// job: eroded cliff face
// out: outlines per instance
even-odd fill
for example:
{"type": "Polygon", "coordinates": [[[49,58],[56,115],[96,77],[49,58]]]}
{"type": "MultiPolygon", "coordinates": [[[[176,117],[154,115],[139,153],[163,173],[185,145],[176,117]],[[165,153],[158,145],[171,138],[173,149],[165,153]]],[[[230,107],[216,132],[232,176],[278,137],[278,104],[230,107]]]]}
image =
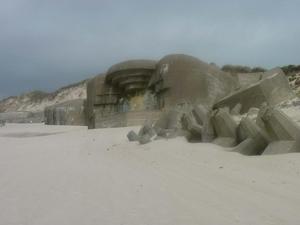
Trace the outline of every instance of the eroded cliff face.
{"type": "Polygon", "coordinates": [[[0,101],[0,113],[9,112],[18,112],[22,111],[31,112],[39,112],[43,111],[45,107],[60,103],[71,100],[78,99],[86,99],[86,81],[81,81],[81,82],[64,87],[63,87],[52,93],[47,93],[39,91],[35,91],[28,93],[23,94],[19,96],[15,96],[9,97],[0,101]]]}

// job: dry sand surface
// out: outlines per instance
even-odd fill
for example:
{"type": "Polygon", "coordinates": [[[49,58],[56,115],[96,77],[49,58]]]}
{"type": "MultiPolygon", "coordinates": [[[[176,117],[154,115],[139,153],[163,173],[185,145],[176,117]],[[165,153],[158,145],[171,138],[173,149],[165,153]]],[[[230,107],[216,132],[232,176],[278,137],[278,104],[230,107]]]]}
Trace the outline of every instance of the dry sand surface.
{"type": "Polygon", "coordinates": [[[182,138],[156,141],[143,146],[126,141],[126,135],[130,128],[88,130],[84,127],[78,127],[10,124],[0,129],[0,225],[139,225],[200,225],[213,224],[222,225],[245,224],[250,225],[287,224],[300,225],[300,154],[294,154],[248,157],[225,151],[220,147],[209,144],[189,144],[182,138]]]}

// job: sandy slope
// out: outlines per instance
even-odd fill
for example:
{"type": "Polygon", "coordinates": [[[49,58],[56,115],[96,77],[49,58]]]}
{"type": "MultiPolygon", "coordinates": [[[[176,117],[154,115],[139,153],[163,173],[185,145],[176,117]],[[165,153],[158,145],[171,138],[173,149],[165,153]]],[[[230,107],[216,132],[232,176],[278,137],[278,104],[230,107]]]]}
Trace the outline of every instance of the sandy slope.
{"type": "Polygon", "coordinates": [[[182,138],[157,141],[143,146],[127,142],[126,135],[129,128],[94,130],[86,131],[86,128],[75,127],[32,125],[9,125],[5,128],[0,128],[0,225],[16,224],[31,225],[62,225],[66,224],[79,225],[87,224],[108,225],[151,225],[168,224],[172,225],[215,224],[265,224],[300,224],[300,154],[248,157],[224,151],[220,148],[210,144],[189,144],[182,138]]]}

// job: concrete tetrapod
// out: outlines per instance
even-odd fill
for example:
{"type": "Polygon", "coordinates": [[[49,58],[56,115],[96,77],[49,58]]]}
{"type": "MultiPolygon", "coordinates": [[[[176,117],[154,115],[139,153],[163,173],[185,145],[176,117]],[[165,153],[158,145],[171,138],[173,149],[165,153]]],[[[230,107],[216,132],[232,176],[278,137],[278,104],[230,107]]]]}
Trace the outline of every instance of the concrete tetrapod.
{"type": "Polygon", "coordinates": [[[233,151],[238,152],[245,155],[259,155],[263,153],[264,149],[268,146],[269,140],[268,136],[264,133],[262,129],[258,127],[254,121],[246,117],[242,119],[239,125],[238,131],[238,135],[241,142],[242,141],[239,145],[234,148],[233,147],[233,151]]]}
{"type": "Polygon", "coordinates": [[[135,132],[131,130],[127,135],[128,140],[132,142],[133,141],[139,141],[139,137],[135,132]]]}
{"type": "Polygon", "coordinates": [[[238,125],[237,124],[230,114],[228,110],[223,108],[219,108],[221,109],[216,110],[214,116],[213,114],[212,120],[213,126],[216,133],[217,138],[213,141],[213,143],[220,145],[224,147],[232,147],[236,145],[237,135],[237,133],[236,135],[238,125]]]}
{"type": "Polygon", "coordinates": [[[272,142],[266,149],[263,154],[276,154],[280,153],[299,152],[300,150],[299,144],[300,140],[300,127],[290,118],[283,112],[279,109],[265,106],[261,111],[257,120],[262,127],[266,130],[266,132],[270,133],[272,138],[272,142]]]}
{"type": "Polygon", "coordinates": [[[188,131],[187,135],[186,136],[187,140],[191,142],[196,141],[201,141],[202,137],[202,130],[203,126],[197,123],[196,119],[195,118],[191,112],[189,113],[184,114],[181,120],[182,126],[183,129],[188,131]]]}

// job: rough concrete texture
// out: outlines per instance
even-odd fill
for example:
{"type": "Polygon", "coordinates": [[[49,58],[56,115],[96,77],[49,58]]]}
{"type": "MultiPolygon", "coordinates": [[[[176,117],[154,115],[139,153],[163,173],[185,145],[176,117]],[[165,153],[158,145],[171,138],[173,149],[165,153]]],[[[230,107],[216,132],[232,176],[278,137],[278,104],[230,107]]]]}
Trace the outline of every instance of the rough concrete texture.
{"type": "Polygon", "coordinates": [[[101,74],[91,79],[87,82],[87,92],[86,111],[86,117],[87,125],[89,129],[95,128],[95,117],[94,113],[96,94],[96,90],[99,91],[102,87],[102,85],[96,85],[103,82],[98,82],[105,79],[103,74],[101,74]]]}
{"type": "Polygon", "coordinates": [[[143,145],[143,144],[147,144],[147,143],[151,142],[151,136],[148,134],[146,134],[142,136],[139,138],[139,143],[143,145]]]}
{"type": "MultiPolygon", "coordinates": [[[[108,75],[113,74],[120,72],[125,71],[138,69],[137,70],[143,69],[148,70],[154,70],[156,66],[156,61],[152,60],[143,59],[140,59],[136,60],[130,60],[122,62],[121,62],[110,67],[107,72],[108,75]]],[[[109,80],[113,78],[113,75],[112,76],[108,76],[107,79],[109,79],[109,80]]]]}
{"type": "Polygon", "coordinates": [[[116,87],[121,89],[124,93],[129,94],[137,91],[144,90],[147,86],[150,79],[156,67],[156,61],[150,60],[131,60],[123,62],[114,65],[108,69],[106,79],[107,83],[111,84],[116,87]]]}
{"type": "Polygon", "coordinates": [[[45,124],[50,125],[80,125],[84,126],[86,125],[85,104],[86,104],[84,100],[78,99],[76,100],[68,101],[63,103],[51,106],[46,108],[44,114],[45,112],[45,124]]]}
{"type": "Polygon", "coordinates": [[[215,138],[212,142],[213,143],[220,146],[225,147],[227,148],[232,147],[236,145],[236,140],[234,138],[228,137],[219,137],[215,138]]]}
{"type": "MultiPolygon", "coordinates": [[[[106,74],[99,75],[90,81],[87,86],[87,115],[88,127],[93,128],[119,126],[128,126],[128,123],[122,121],[118,122],[118,117],[128,117],[120,114],[125,114],[138,111],[146,115],[148,111],[168,112],[167,119],[161,119],[160,124],[165,120],[165,124],[158,127],[165,129],[172,129],[171,124],[178,127],[178,117],[182,117],[180,113],[176,112],[175,115],[171,113],[174,108],[184,104],[197,105],[206,108],[199,111],[197,116],[197,108],[195,108],[197,123],[201,125],[209,124],[209,120],[201,121],[201,117],[205,118],[205,115],[213,105],[217,108],[224,107],[229,107],[232,114],[236,115],[247,112],[252,107],[258,107],[264,102],[271,104],[275,104],[292,95],[282,71],[278,69],[271,70],[264,73],[250,74],[238,74],[238,80],[231,75],[222,71],[217,67],[204,62],[194,57],[181,54],[175,54],[173,55],[167,55],[157,62],[152,60],[132,60],[119,63],[109,68],[106,74]],[[117,118],[111,125],[108,123],[115,118],[117,118]]],[[[145,119],[140,121],[140,125],[144,123],[145,119]]]]}
{"type": "Polygon", "coordinates": [[[219,137],[229,137],[235,140],[237,139],[237,132],[236,132],[238,125],[228,111],[222,108],[221,108],[216,111],[214,117],[213,115],[212,121],[216,134],[219,137]]]}
{"type": "Polygon", "coordinates": [[[230,93],[236,88],[236,84],[234,78],[228,74],[194,57],[180,54],[176,55],[169,55],[163,58],[158,62],[156,71],[150,81],[149,86],[157,95],[159,99],[160,106],[168,108],[182,102],[199,103],[211,105],[217,100],[224,97],[230,93]]]}
{"type": "MultiPolygon", "coordinates": [[[[179,135],[180,129],[187,138],[189,142],[209,142],[226,147],[231,151],[238,152],[244,155],[276,154],[281,153],[296,152],[300,151],[299,145],[300,143],[300,129],[291,119],[280,110],[265,106],[260,109],[252,108],[248,112],[243,115],[239,115],[240,119],[236,119],[237,115],[230,114],[228,108],[221,108],[210,113],[205,106],[190,106],[182,113],[177,115],[180,120],[180,124],[176,126],[172,126],[167,130],[169,118],[174,117],[174,109],[172,114],[164,113],[154,127],[158,138],[168,138],[166,132],[179,135]],[[207,141],[202,137],[209,134],[211,139],[207,141]],[[205,129],[205,124],[210,121],[210,129],[205,129]]],[[[149,138],[147,137],[143,142],[147,143],[149,138]]]]}
{"type": "Polygon", "coordinates": [[[251,155],[259,155],[263,153],[265,148],[268,146],[269,142],[269,138],[267,134],[262,129],[258,127],[254,121],[247,117],[246,117],[241,120],[241,121],[237,130],[238,130],[238,142],[242,143],[233,150],[242,153],[240,154],[251,155]]]}
{"type": "Polygon", "coordinates": [[[97,117],[104,117],[108,115],[113,115],[118,109],[118,103],[120,94],[118,90],[111,86],[106,84],[105,79],[105,74],[100,74],[87,82],[87,107],[86,105],[87,123],[89,129],[96,128],[97,122],[97,117]]]}
{"type": "Polygon", "coordinates": [[[243,104],[239,103],[237,104],[231,109],[230,113],[233,115],[240,115],[241,113],[242,105],[243,104]]]}
{"type": "Polygon", "coordinates": [[[270,134],[271,137],[274,141],[279,140],[297,140],[298,137],[300,137],[300,127],[293,121],[284,113],[280,110],[275,108],[268,107],[262,109],[260,114],[259,115],[259,119],[260,123],[259,123],[266,132],[270,134]],[[261,121],[263,122],[263,126],[261,125],[261,121]]]}
{"type": "Polygon", "coordinates": [[[135,133],[132,129],[127,135],[127,137],[129,141],[137,141],[141,144],[146,144],[150,142],[154,139],[156,138],[156,132],[152,124],[147,123],[141,127],[138,133],[139,134],[135,133]]]}
{"type": "Polygon", "coordinates": [[[110,113],[105,115],[100,112],[98,113],[96,109],[95,112],[95,127],[98,128],[120,127],[132,126],[136,126],[143,125],[146,121],[151,121],[155,122],[159,117],[161,113],[160,111],[140,111],[120,112],[116,112],[110,113]]]}
{"type": "Polygon", "coordinates": [[[254,83],[256,83],[260,81],[263,77],[263,72],[259,72],[255,73],[239,73],[236,75],[239,85],[240,88],[243,88],[248,86],[254,83]]]}
{"type": "Polygon", "coordinates": [[[201,141],[204,142],[211,142],[214,140],[215,136],[215,132],[212,121],[212,111],[209,106],[205,105],[202,105],[198,104],[197,106],[196,104],[192,110],[192,114],[194,117],[196,121],[201,127],[201,141]]]}
{"type": "Polygon", "coordinates": [[[183,104],[176,104],[172,109],[166,110],[163,112],[157,121],[154,125],[155,128],[168,129],[174,130],[178,130],[182,128],[182,122],[181,122],[183,115],[189,112],[191,112],[192,108],[190,104],[186,103],[181,103],[183,104]]]}
{"type": "Polygon", "coordinates": [[[149,135],[150,137],[150,138],[156,135],[155,129],[152,126],[152,124],[146,124],[140,128],[138,135],[139,136],[149,135]]]}
{"type": "Polygon", "coordinates": [[[289,86],[288,81],[284,73],[279,69],[278,68],[265,72],[262,76],[262,80],[248,86],[240,89],[232,93],[226,97],[219,101],[214,105],[214,108],[226,107],[230,107],[230,110],[238,104],[242,105],[241,113],[245,113],[252,107],[260,107],[264,103],[271,105],[275,105],[283,101],[294,97],[294,94],[289,86]]]}
{"type": "Polygon", "coordinates": [[[156,67],[156,62],[151,60],[131,60],[116,64],[109,69],[106,74],[99,75],[89,81],[87,87],[87,108],[88,124],[89,128],[119,127],[126,126],[142,125],[145,121],[150,120],[155,121],[159,112],[157,109],[156,99],[150,92],[146,90],[149,80],[153,73],[156,67]]]}
{"type": "Polygon", "coordinates": [[[297,137],[297,138],[291,149],[291,152],[300,152],[300,137],[297,137]]]}
{"type": "MultiPolygon", "coordinates": [[[[145,124],[138,134],[132,132],[128,134],[128,140],[133,141],[138,141],[142,144],[146,144],[156,138],[168,138],[180,135],[185,135],[189,141],[211,142],[226,147],[230,147],[230,151],[236,151],[246,155],[252,155],[284,153],[280,148],[286,145],[285,151],[295,151],[299,146],[298,138],[300,134],[299,129],[286,114],[268,106],[276,106],[286,100],[294,97],[284,73],[277,68],[261,73],[255,73],[231,75],[222,71],[218,67],[206,63],[194,57],[182,54],[166,55],[160,61],[144,60],[132,60],[119,63],[109,68],[106,74],[99,75],[89,81],[87,87],[87,123],[90,128],[115,127],[145,124]]],[[[54,121],[57,113],[50,110],[48,113],[54,121]]]]}
{"type": "Polygon", "coordinates": [[[192,113],[186,113],[188,114],[184,114],[181,121],[182,121],[182,128],[188,131],[188,135],[186,136],[189,141],[202,140],[202,132],[203,126],[197,123],[197,122],[192,113]]]}
{"type": "Polygon", "coordinates": [[[127,135],[128,140],[131,141],[138,141],[139,139],[138,133],[137,135],[132,129],[127,135]]]}
{"type": "Polygon", "coordinates": [[[265,149],[261,149],[261,142],[253,139],[252,138],[248,138],[242,142],[231,150],[237,152],[238,152],[244,155],[260,155],[263,151],[265,149]]]}
{"type": "Polygon", "coordinates": [[[281,154],[285,153],[296,152],[295,148],[293,148],[295,141],[273,141],[275,142],[271,142],[264,151],[263,154],[263,155],[276,154],[281,154]]]}

